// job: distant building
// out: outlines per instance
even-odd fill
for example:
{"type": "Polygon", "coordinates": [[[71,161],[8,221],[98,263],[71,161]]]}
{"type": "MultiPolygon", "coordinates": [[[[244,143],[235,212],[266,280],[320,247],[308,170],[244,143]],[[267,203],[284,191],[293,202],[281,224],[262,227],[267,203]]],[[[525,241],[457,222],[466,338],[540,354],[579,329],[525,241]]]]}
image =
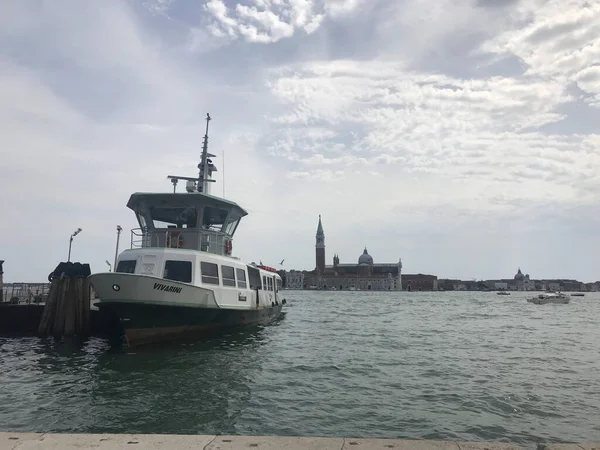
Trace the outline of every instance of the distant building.
{"type": "Polygon", "coordinates": [[[285,272],[286,278],[285,276],[286,283],[285,287],[288,289],[304,289],[304,284],[305,272],[296,270],[291,270],[285,272]]]}
{"type": "Polygon", "coordinates": [[[440,290],[497,290],[520,291],[573,291],[594,292],[600,290],[600,282],[590,283],[583,283],[577,280],[565,279],[548,279],[534,280],[530,278],[529,274],[523,274],[520,267],[514,277],[506,279],[495,279],[476,282],[472,281],[464,281],[453,279],[439,279],[440,290]]]}
{"type": "Polygon", "coordinates": [[[488,280],[481,282],[489,289],[498,290],[521,291],[533,291],[537,289],[535,281],[530,278],[529,274],[523,274],[519,267],[517,272],[513,278],[488,280]]]}
{"type": "Polygon", "coordinates": [[[523,291],[530,291],[535,290],[535,284],[530,278],[529,274],[524,275],[519,267],[518,271],[514,278],[514,290],[523,291]]]}
{"type": "Polygon", "coordinates": [[[548,282],[543,284],[547,285],[545,290],[556,291],[560,291],[561,289],[561,284],[558,282],[548,282]]]}
{"type": "Polygon", "coordinates": [[[433,275],[423,274],[403,274],[403,281],[404,289],[408,291],[436,291],[439,289],[437,276],[433,275]]]}
{"type": "Polygon", "coordinates": [[[333,255],[333,265],[325,265],[325,237],[321,217],[320,215],[317,227],[315,250],[315,270],[304,274],[303,285],[307,288],[346,290],[392,290],[396,291],[403,290],[437,290],[437,276],[419,274],[413,275],[402,275],[402,260],[400,258],[397,263],[375,263],[372,256],[368,252],[366,246],[355,264],[341,264],[338,254],[333,255]]]}

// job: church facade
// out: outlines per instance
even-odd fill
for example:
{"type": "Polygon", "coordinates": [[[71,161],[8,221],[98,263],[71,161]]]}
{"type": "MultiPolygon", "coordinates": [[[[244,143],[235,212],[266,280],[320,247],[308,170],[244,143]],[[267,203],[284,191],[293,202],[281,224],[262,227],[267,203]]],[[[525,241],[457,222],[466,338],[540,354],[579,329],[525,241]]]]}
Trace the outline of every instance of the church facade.
{"type": "Polygon", "coordinates": [[[392,263],[375,263],[373,258],[368,252],[366,246],[359,256],[356,263],[341,263],[338,255],[334,253],[332,265],[326,265],[325,242],[325,236],[320,215],[316,234],[315,255],[315,270],[304,272],[300,275],[297,271],[290,272],[290,288],[350,290],[366,290],[389,291],[414,290],[437,290],[437,277],[432,275],[402,275],[402,260],[392,263]]]}

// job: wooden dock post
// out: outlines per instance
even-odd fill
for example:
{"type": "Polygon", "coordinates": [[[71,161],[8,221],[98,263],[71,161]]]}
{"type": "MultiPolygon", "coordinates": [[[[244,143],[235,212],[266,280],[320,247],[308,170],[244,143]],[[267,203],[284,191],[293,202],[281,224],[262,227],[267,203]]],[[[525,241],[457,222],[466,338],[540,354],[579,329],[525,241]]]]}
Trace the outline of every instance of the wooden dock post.
{"type": "Polygon", "coordinates": [[[49,277],[51,281],[50,292],[39,325],[38,332],[43,335],[53,335],[57,337],[74,335],[85,336],[90,332],[90,284],[87,277],[91,274],[89,264],[65,262],[59,264],[49,277]]]}
{"type": "Polygon", "coordinates": [[[5,262],[4,260],[0,260],[0,301],[1,303],[4,299],[3,298],[3,264],[5,262]]]}

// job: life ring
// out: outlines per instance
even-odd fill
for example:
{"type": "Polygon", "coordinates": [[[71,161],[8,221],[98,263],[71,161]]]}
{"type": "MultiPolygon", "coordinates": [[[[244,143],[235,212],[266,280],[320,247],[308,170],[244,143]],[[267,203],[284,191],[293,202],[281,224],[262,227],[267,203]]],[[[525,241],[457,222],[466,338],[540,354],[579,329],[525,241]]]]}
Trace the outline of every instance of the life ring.
{"type": "Polygon", "coordinates": [[[167,247],[172,248],[181,248],[183,244],[183,236],[178,232],[172,232],[174,233],[169,233],[167,236],[167,241],[166,243],[167,247]],[[176,238],[176,242],[174,246],[173,238],[176,238]]]}
{"type": "Polygon", "coordinates": [[[232,241],[229,239],[228,238],[225,242],[225,251],[227,255],[231,255],[232,251],[232,241]]]}

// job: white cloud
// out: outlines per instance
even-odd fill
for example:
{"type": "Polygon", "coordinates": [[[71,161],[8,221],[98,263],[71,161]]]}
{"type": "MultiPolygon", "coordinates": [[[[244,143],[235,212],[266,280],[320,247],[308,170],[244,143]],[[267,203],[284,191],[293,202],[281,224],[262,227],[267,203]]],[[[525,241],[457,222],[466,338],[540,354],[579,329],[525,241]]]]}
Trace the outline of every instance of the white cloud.
{"type": "MultiPolygon", "coordinates": [[[[484,226],[489,233],[507,234],[507,222],[519,223],[518,232],[535,232],[541,225],[532,218],[534,211],[570,211],[576,206],[588,211],[587,220],[598,221],[599,217],[593,211],[600,198],[600,148],[597,144],[600,135],[555,135],[538,132],[539,127],[563,118],[555,109],[573,100],[566,90],[566,84],[554,79],[545,80],[533,77],[469,80],[405,70],[403,64],[372,62],[333,61],[303,64],[273,71],[269,83],[272,93],[287,105],[286,112],[273,120],[279,138],[272,141],[274,154],[293,162],[304,177],[318,177],[327,165],[332,170],[345,167],[346,177],[341,177],[334,191],[328,189],[324,200],[314,200],[328,216],[329,223],[336,229],[376,228],[378,223],[397,223],[405,231],[427,234],[436,230],[437,223],[428,223],[427,216],[434,211],[445,213],[437,218],[443,222],[446,232],[459,234],[476,226],[484,226]],[[334,135],[303,134],[312,128],[337,130],[334,135]],[[348,213],[347,198],[362,211],[358,216],[348,213]],[[371,167],[384,177],[373,178],[371,167]],[[341,139],[351,131],[353,139],[341,139]],[[356,174],[350,167],[360,169],[356,174]]],[[[310,204],[310,191],[302,198],[292,197],[295,204],[310,204]]]]}
{"type": "Polygon", "coordinates": [[[178,18],[178,0],[146,2],[151,18],[117,0],[108,0],[91,7],[74,0],[61,7],[27,0],[0,3],[0,133],[3,137],[0,177],[8,188],[0,190],[0,200],[13,219],[0,223],[0,235],[26,234],[29,239],[2,241],[7,279],[42,279],[64,255],[70,232],[79,225],[85,230],[76,241],[73,254],[99,270],[112,258],[115,225],[137,226],[125,204],[132,191],[171,190],[166,174],[195,175],[206,111],[212,114],[210,146],[220,170],[225,149],[225,171],[219,170],[215,193],[222,193],[224,174],[226,195],[250,210],[234,241],[236,255],[246,260],[278,261],[285,256],[288,267],[312,268],[317,214],[323,214],[329,250],[352,262],[366,243],[377,261],[404,259],[407,271],[433,272],[440,276],[504,276],[521,264],[534,276],[569,276],[590,279],[600,244],[595,227],[600,219],[596,206],[600,198],[600,135],[568,132],[576,117],[568,108],[582,99],[572,86],[575,82],[591,106],[598,106],[598,71],[594,61],[597,7],[553,2],[520,2],[515,10],[486,10],[468,2],[414,1],[394,2],[258,0],[234,3],[210,0],[194,8],[199,17],[178,18]],[[454,38],[466,26],[490,36],[482,48],[496,56],[515,55],[524,62],[526,74],[469,77],[446,73],[442,68],[424,70],[418,65],[441,42],[454,38]],[[274,45],[252,46],[244,42],[270,43],[288,40],[304,50],[300,61],[278,53],[274,45]],[[343,39],[348,49],[365,45],[367,58],[356,56],[340,44],[334,47],[335,34],[352,22],[343,39]],[[327,49],[303,46],[318,27],[334,36],[320,41],[327,49]],[[180,43],[160,27],[175,21],[184,30],[180,43]],[[568,269],[562,264],[574,245],[581,250],[568,269]],[[559,123],[566,132],[550,133],[545,130],[559,123]],[[394,37],[393,31],[410,34],[411,40],[394,37]],[[327,57],[342,50],[345,60],[327,57]],[[40,255],[32,262],[23,255],[40,255]]]}
{"type": "Polygon", "coordinates": [[[575,77],[578,86],[584,91],[592,95],[591,99],[589,101],[590,105],[600,108],[600,65],[594,65],[586,68],[577,73],[575,77]]]}
{"type": "Polygon", "coordinates": [[[214,21],[210,28],[211,32],[218,37],[227,36],[231,38],[241,38],[249,42],[262,43],[273,43],[292,36],[301,31],[307,34],[311,34],[321,27],[326,17],[334,18],[346,15],[352,12],[362,3],[358,0],[249,0],[243,3],[236,3],[234,8],[228,8],[223,0],[208,0],[205,5],[205,9],[212,15],[214,21]]]}
{"type": "Polygon", "coordinates": [[[594,164],[600,164],[600,152],[596,148],[582,156],[581,147],[585,136],[560,136],[546,135],[535,131],[539,126],[561,119],[561,115],[554,113],[556,107],[571,100],[563,85],[555,81],[541,81],[525,78],[518,80],[498,77],[485,80],[463,80],[404,71],[401,66],[390,64],[382,70],[381,63],[375,63],[377,71],[365,62],[355,63],[345,62],[331,62],[328,70],[323,70],[322,63],[290,68],[287,75],[279,68],[270,84],[273,94],[289,105],[283,121],[276,117],[273,122],[282,129],[279,136],[289,136],[272,142],[275,154],[306,165],[353,164],[371,165],[380,162],[402,162],[402,168],[415,171],[468,177],[473,186],[485,185],[498,191],[508,190],[503,184],[507,176],[519,183],[518,189],[508,189],[515,198],[526,196],[533,200],[540,199],[549,191],[565,201],[595,201],[599,192],[581,192],[572,185],[586,175],[595,179],[594,164]],[[335,136],[290,137],[304,132],[306,123],[321,127],[354,130],[356,135],[342,149],[328,146],[335,136]],[[375,71],[381,75],[374,77],[364,76],[375,71]],[[289,126],[299,127],[290,135],[289,126]]]}
{"type": "Polygon", "coordinates": [[[351,13],[356,10],[365,3],[365,0],[329,0],[324,2],[324,10],[328,16],[333,17],[337,17],[345,15],[351,13]]]}
{"type": "Polygon", "coordinates": [[[159,15],[167,15],[168,11],[172,6],[175,0],[142,0],[142,5],[144,5],[151,13],[159,15]]]}
{"type": "MultiPolygon", "coordinates": [[[[600,3],[581,0],[559,0],[543,1],[534,1],[520,2],[512,15],[513,26],[503,33],[491,39],[482,45],[482,50],[494,53],[515,55],[525,63],[528,75],[559,79],[564,83],[575,81],[576,74],[588,70],[600,60],[600,3]]],[[[584,82],[580,86],[585,92],[587,86],[584,82]]]]}
{"type": "MultiPolygon", "coordinates": [[[[15,58],[11,52],[0,52],[0,133],[3,137],[0,177],[8,188],[0,190],[0,201],[11,213],[12,221],[2,221],[0,232],[10,237],[18,225],[19,232],[30,236],[31,252],[39,256],[24,265],[22,244],[18,239],[2,242],[8,279],[43,280],[56,263],[64,259],[65,240],[73,229],[80,226],[84,229],[74,245],[74,256],[91,263],[94,270],[102,270],[105,259],[113,259],[106,249],[114,245],[113,229],[118,222],[126,229],[136,226],[133,214],[125,206],[129,195],[134,191],[170,190],[166,172],[181,170],[183,175],[194,175],[203,132],[202,119],[209,105],[216,118],[215,129],[227,130],[227,115],[220,114],[208,97],[222,96],[223,83],[212,85],[208,79],[178,70],[178,61],[161,51],[160,41],[146,34],[131,11],[119,2],[107,2],[90,9],[76,1],[70,5],[79,15],[80,21],[72,22],[62,9],[37,9],[32,2],[19,2],[19,9],[11,3],[0,6],[0,16],[6,20],[0,30],[0,42],[22,51],[34,38],[38,43],[32,59],[15,58]]],[[[235,173],[239,164],[256,175],[260,170],[255,159],[239,156],[229,163],[228,171],[235,173]]],[[[232,134],[220,132],[211,142],[218,148],[241,133],[238,126],[232,134]]],[[[128,245],[128,237],[124,236],[122,245],[128,245]]]]}

